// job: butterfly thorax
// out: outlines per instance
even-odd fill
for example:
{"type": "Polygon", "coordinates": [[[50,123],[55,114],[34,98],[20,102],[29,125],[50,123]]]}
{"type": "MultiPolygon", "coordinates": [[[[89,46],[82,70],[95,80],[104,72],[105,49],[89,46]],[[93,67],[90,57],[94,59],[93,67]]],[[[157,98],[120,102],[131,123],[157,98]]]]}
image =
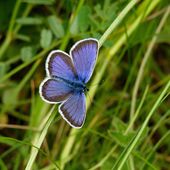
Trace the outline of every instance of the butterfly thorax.
{"type": "Polygon", "coordinates": [[[65,83],[75,91],[80,92],[85,92],[90,90],[86,87],[86,84],[78,80],[72,80],[74,81],[69,80],[59,77],[56,76],[54,77],[53,78],[63,82],[65,83]]]}

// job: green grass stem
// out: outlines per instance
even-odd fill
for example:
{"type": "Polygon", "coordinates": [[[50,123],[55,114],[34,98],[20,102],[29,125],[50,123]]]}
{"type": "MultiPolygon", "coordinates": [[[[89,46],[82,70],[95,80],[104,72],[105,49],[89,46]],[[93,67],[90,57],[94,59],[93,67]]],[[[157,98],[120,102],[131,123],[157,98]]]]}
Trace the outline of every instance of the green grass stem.
{"type": "Polygon", "coordinates": [[[112,169],[115,170],[121,170],[124,164],[128,157],[131,153],[132,151],[139,141],[142,135],[142,134],[147,126],[148,123],[150,119],[155,112],[158,107],[162,101],[162,100],[166,94],[168,90],[170,87],[170,79],[169,82],[168,82],[158,98],[148,114],[146,118],[141,127],[135,136],[129,144],[123,151],[117,160],[112,169]]]}
{"type": "Polygon", "coordinates": [[[138,75],[136,79],[132,95],[131,105],[130,118],[131,119],[132,119],[134,114],[135,110],[136,103],[138,90],[140,85],[141,80],[142,80],[145,69],[146,64],[148,60],[151,55],[153,49],[157,40],[157,37],[165,23],[169,15],[170,11],[170,6],[169,6],[166,11],[160,23],[155,32],[155,34],[152,39],[143,58],[142,62],[137,75],[138,75]]]}
{"type": "MultiPolygon", "coordinates": [[[[113,57],[123,44],[126,40],[126,34],[123,34],[113,47],[113,48],[110,49],[108,53],[108,57],[105,57],[104,63],[103,63],[102,67],[101,67],[99,72],[97,72],[92,83],[93,84],[99,84],[100,81],[107,67],[107,66],[111,59],[111,57],[113,57]]],[[[68,138],[67,143],[66,143],[60,158],[62,161],[61,169],[63,169],[66,162],[62,160],[67,160],[65,159],[70,156],[67,155],[69,155],[73,145],[71,147],[70,145],[70,139],[73,143],[73,137],[75,142],[76,137],[76,133],[78,133],[79,132],[74,129],[72,129],[68,138]],[[70,147],[67,147],[67,145],[70,146],[70,147]],[[73,135],[74,133],[74,137],[73,135]]],[[[130,35],[133,33],[133,32],[137,27],[141,21],[142,17],[143,19],[143,14],[141,14],[133,23],[129,28],[127,34],[130,35]]],[[[147,12],[145,15],[145,17],[150,13],[159,2],[159,0],[157,0],[152,3],[150,8],[148,8],[147,12]]],[[[89,93],[91,100],[92,100],[94,96],[97,89],[97,86],[96,86],[92,88],[91,88],[89,92],[89,93]]],[[[116,21],[114,24],[111,24],[113,29],[115,29],[118,23],[121,23],[116,21]],[[113,25],[115,24],[116,26],[113,25]]],[[[87,109],[89,108],[91,103],[90,100],[87,100],[87,109]]],[[[104,42],[102,39],[101,43],[99,39],[99,42],[102,44],[104,42]]],[[[109,30],[110,34],[113,30],[111,31],[109,28],[109,30]]],[[[144,4],[149,1],[144,2],[146,1],[143,2],[144,4]]],[[[122,17],[118,17],[121,18],[123,21],[123,18],[122,17]]],[[[105,35],[108,36],[108,33],[105,35]]],[[[127,12],[127,7],[126,10],[127,12]]],[[[104,39],[106,38],[101,38],[104,39]]],[[[123,13],[124,15],[124,12],[123,13]]]]}

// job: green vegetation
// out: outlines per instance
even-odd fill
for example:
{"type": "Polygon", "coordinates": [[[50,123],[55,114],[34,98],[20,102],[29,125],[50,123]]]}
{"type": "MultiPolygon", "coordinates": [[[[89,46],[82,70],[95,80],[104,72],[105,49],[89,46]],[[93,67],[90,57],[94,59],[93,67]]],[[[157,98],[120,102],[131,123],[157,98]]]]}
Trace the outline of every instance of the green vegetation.
{"type": "Polygon", "coordinates": [[[22,169],[31,170],[52,170],[56,169],[77,170],[162,170],[168,170],[170,166],[170,102],[169,98],[170,88],[170,15],[170,2],[162,0],[116,0],[93,1],[75,0],[6,0],[0,2],[0,118],[0,170],[18,170],[22,169]],[[84,127],[78,130],[71,128],[61,117],[57,110],[58,105],[53,106],[43,102],[38,93],[39,85],[45,76],[45,70],[44,63],[49,52],[54,49],[59,49],[69,52],[70,47],[77,41],[89,37],[93,37],[99,39],[100,49],[97,64],[91,80],[88,85],[90,90],[87,94],[87,115],[84,127]]]}

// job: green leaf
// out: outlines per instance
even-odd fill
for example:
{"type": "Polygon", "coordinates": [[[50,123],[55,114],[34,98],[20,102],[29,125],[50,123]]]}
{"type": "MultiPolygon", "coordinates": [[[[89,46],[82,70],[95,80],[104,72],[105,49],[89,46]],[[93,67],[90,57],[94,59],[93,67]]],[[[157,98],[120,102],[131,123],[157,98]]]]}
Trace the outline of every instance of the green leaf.
{"type": "Polygon", "coordinates": [[[157,40],[158,43],[169,43],[170,41],[170,33],[167,33],[163,32],[159,34],[157,40]]]}
{"type": "Polygon", "coordinates": [[[52,31],[57,38],[60,38],[64,36],[64,30],[63,26],[61,22],[56,16],[52,15],[53,16],[49,16],[47,20],[50,27],[52,31]]]}
{"type": "Polygon", "coordinates": [[[79,19],[78,18],[79,23],[80,31],[82,31],[82,32],[87,30],[89,26],[90,23],[89,16],[91,13],[91,8],[90,10],[89,6],[83,6],[81,10],[79,12],[79,17],[78,15],[79,19]]]}
{"type": "Polygon", "coordinates": [[[43,23],[43,18],[37,17],[21,17],[23,18],[19,18],[15,21],[19,24],[26,25],[39,25],[43,23]]]}
{"type": "Polygon", "coordinates": [[[15,38],[26,42],[30,42],[31,40],[32,39],[28,36],[23,34],[17,34],[16,33],[15,38]]]}
{"type": "Polygon", "coordinates": [[[157,42],[162,43],[170,43],[170,28],[169,30],[170,26],[170,20],[167,20],[167,21],[162,30],[158,35],[157,42]]]}
{"type": "Polygon", "coordinates": [[[5,1],[0,0],[0,31],[1,33],[5,31],[6,31],[9,26],[9,22],[10,22],[9,16],[11,16],[11,12],[13,9],[16,2],[16,0],[3,0],[5,1]]]}
{"type": "Polygon", "coordinates": [[[7,65],[5,63],[1,62],[0,63],[0,77],[3,77],[5,74],[7,70],[7,65]]]}
{"type": "Polygon", "coordinates": [[[46,48],[50,46],[52,39],[52,32],[50,30],[44,29],[41,31],[41,35],[40,44],[42,48],[46,48]]]}
{"type": "Polygon", "coordinates": [[[76,16],[73,22],[70,27],[70,30],[71,34],[75,35],[78,34],[79,31],[78,26],[78,16],[76,16]]]}
{"type": "Polygon", "coordinates": [[[12,108],[12,106],[16,105],[17,101],[18,101],[17,98],[17,93],[16,88],[8,88],[8,89],[4,91],[2,98],[3,104],[7,105],[8,107],[9,105],[11,110],[12,108]]]}
{"type": "Polygon", "coordinates": [[[30,46],[26,46],[22,48],[20,52],[21,59],[25,62],[30,61],[32,58],[34,54],[33,53],[33,48],[30,46]]]}
{"type": "Polygon", "coordinates": [[[87,30],[90,24],[90,23],[89,15],[91,14],[91,10],[90,10],[89,6],[83,6],[76,17],[75,18],[70,28],[70,31],[73,35],[78,34],[79,31],[83,32],[87,30]]]}
{"type": "Polygon", "coordinates": [[[4,170],[8,170],[7,165],[6,167],[7,164],[5,162],[4,163],[2,159],[0,159],[0,169],[4,170]]]}
{"type": "Polygon", "coordinates": [[[112,136],[112,137],[116,142],[117,143],[121,146],[125,147],[133,137],[134,137],[135,133],[130,133],[127,135],[125,135],[119,132],[114,131],[110,133],[112,136]]]}
{"type": "Polygon", "coordinates": [[[50,5],[54,4],[55,0],[23,0],[23,2],[34,4],[45,5],[50,5]]]}
{"type": "Polygon", "coordinates": [[[18,146],[22,144],[26,144],[26,142],[15,139],[10,137],[0,136],[0,143],[1,143],[11,146],[15,146],[15,148],[18,144],[18,146]]]}
{"type": "Polygon", "coordinates": [[[118,117],[114,117],[113,119],[113,123],[112,123],[116,130],[120,132],[125,132],[126,128],[127,130],[127,125],[120,119],[118,117]]]}

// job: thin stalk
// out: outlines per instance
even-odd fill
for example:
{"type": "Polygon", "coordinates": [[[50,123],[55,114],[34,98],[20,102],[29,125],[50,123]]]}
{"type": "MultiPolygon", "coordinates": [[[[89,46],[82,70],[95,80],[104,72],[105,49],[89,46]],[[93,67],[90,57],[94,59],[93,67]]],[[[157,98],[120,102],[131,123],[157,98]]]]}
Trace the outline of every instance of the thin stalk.
{"type": "Polygon", "coordinates": [[[47,133],[49,127],[53,121],[56,115],[55,108],[55,106],[53,106],[49,113],[47,115],[44,119],[42,123],[40,125],[38,129],[42,132],[41,133],[37,133],[34,138],[32,145],[36,146],[34,147],[32,147],[30,155],[30,157],[26,166],[25,170],[31,170],[34,162],[39,150],[38,149],[42,144],[47,133]]]}
{"type": "Polygon", "coordinates": [[[8,47],[12,39],[12,31],[15,23],[15,19],[17,15],[21,2],[21,0],[17,0],[15,4],[15,5],[12,15],[9,25],[9,28],[8,29],[6,38],[1,46],[0,51],[0,57],[1,59],[4,53],[8,47]]]}
{"type": "Polygon", "coordinates": [[[90,170],[95,170],[102,166],[105,162],[113,153],[116,149],[117,147],[117,145],[115,145],[107,154],[104,158],[100,160],[97,164],[89,169],[90,170]]]}
{"type": "Polygon", "coordinates": [[[25,62],[14,69],[10,71],[12,72],[7,73],[6,75],[1,78],[0,77],[0,82],[1,82],[7,79],[18,72],[19,71],[29,65],[33,62],[35,61],[46,54],[48,51],[52,49],[60,43],[60,41],[54,41],[50,47],[45,49],[38,54],[34,57],[33,58],[33,59],[27,62],[25,62]]]}
{"type": "Polygon", "coordinates": [[[15,129],[26,130],[37,131],[39,130],[33,127],[21,125],[11,124],[0,124],[0,128],[4,128],[15,129]]]}
{"type": "Polygon", "coordinates": [[[146,64],[148,60],[151,55],[153,49],[157,39],[157,36],[160,32],[164,24],[168,17],[170,10],[170,6],[169,6],[166,11],[160,23],[155,32],[155,34],[152,39],[148,47],[143,59],[137,75],[138,75],[136,80],[135,83],[132,95],[131,108],[130,115],[130,119],[132,119],[134,114],[136,105],[137,95],[141,81],[143,77],[144,72],[146,64]]]}
{"type": "Polygon", "coordinates": [[[19,84],[17,87],[16,92],[17,90],[17,95],[19,93],[26,83],[30,78],[37,68],[41,61],[41,59],[37,60],[29,71],[19,84]]]}
{"type": "Polygon", "coordinates": [[[129,144],[124,150],[119,157],[114,165],[115,166],[111,169],[114,170],[121,170],[123,166],[129,155],[130,155],[134,148],[136,146],[140,139],[151,117],[152,117],[156,110],[158,106],[159,106],[167,92],[170,87],[170,79],[169,82],[168,82],[158,98],[148,114],[146,118],[141,127],[135,136],[130,142],[129,144]]]}
{"type": "MultiPolygon", "coordinates": [[[[141,107],[142,107],[146,97],[146,95],[148,91],[148,86],[147,86],[144,93],[140,103],[135,114],[135,117],[132,123],[129,124],[124,134],[125,135],[127,135],[128,134],[130,130],[132,125],[136,119],[139,114],[141,107]]],[[[117,143],[106,156],[100,160],[100,162],[96,164],[96,165],[89,169],[90,170],[94,170],[102,166],[107,159],[113,154],[118,147],[117,143]]]]}
{"type": "Polygon", "coordinates": [[[62,50],[64,50],[66,47],[68,43],[70,35],[70,27],[78,13],[82,6],[84,2],[84,0],[80,0],[75,12],[73,13],[69,21],[68,28],[66,32],[66,36],[64,38],[62,42],[62,44],[60,48],[62,50]]]}
{"type": "Polygon", "coordinates": [[[141,148],[142,153],[146,148],[148,145],[150,139],[151,141],[151,139],[153,135],[159,127],[161,127],[162,124],[165,123],[166,120],[165,120],[169,115],[170,117],[170,110],[168,111],[166,111],[168,112],[161,117],[161,118],[152,129],[152,130],[147,138],[144,142],[141,148]]]}
{"type": "MultiPolygon", "coordinates": [[[[137,18],[129,28],[127,31],[127,33],[122,35],[118,41],[114,44],[113,49],[112,47],[108,53],[108,57],[105,57],[104,63],[103,64],[101,68],[100,67],[100,72],[97,72],[95,77],[92,83],[93,84],[99,84],[100,81],[105,70],[106,70],[107,66],[110,61],[111,57],[113,57],[123,44],[126,40],[126,34],[129,36],[131,35],[140,23],[142,19],[144,19],[154,8],[159,2],[161,0],[157,0],[153,1],[148,8],[147,13],[146,11],[144,16],[143,13],[137,18]]],[[[76,137],[76,136],[78,133],[79,132],[74,129],[72,129],[70,133],[69,137],[62,153],[63,163],[64,164],[66,164],[66,161],[69,156],[69,154],[72,148],[72,146],[66,149],[67,145],[69,145],[69,139],[70,137],[72,142],[74,136],[74,139],[75,141],[76,137]],[[71,134],[75,134],[74,135],[73,137],[71,134]]],[[[90,96],[91,96],[91,100],[92,100],[94,96],[97,89],[97,86],[91,88],[89,92],[90,96]]],[[[87,100],[87,109],[89,108],[91,103],[89,102],[91,101],[87,100]]],[[[148,1],[144,1],[143,3],[144,5],[148,3],[148,1]]],[[[78,148],[80,147],[75,147],[77,150],[78,152],[78,148]]],[[[79,146],[80,146],[80,143],[76,144],[79,146]]],[[[115,29],[117,27],[111,27],[115,29]]],[[[117,24],[117,23],[118,22],[114,23],[117,24]]],[[[100,43],[100,40],[99,41],[100,43]]],[[[63,167],[64,169],[64,166],[63,167]]]]}
{"type": "MultiPolygon", "coordinates": [[[[34,5],[32,4],[27,4],[27,6],[24,12],[23,13],[22,17],[24,18],[24,17],[28,16],[28,15],[32,9],[34,5]]],[[[22,26],[22,24],[17,24],[15,28],[14,29],[14,35],[16,35],[19,30],[22,26]]]]}
{"type": "Polygon", "coordinates": [[[114,21],[112,23],[109,27],[104,33],[100,39],[99,42],[100,46],[104,45],[103,44],[111,33],[114,32],[112,31],[116,29],[114,28],[118,28],[116,27],[120,24],[127,14],[134,6],[139,0],[131,0],[128,5],[124,8],[114,21]]]}
{"type": "Polygon", "coordinates": [[[126,128],[125,135],[132,129],[133,125],[137,118],[139,114],[145,100],[146,96],[148,92],[149,86],[147,86],[145,90],[140,103],[135,113],[133,118],[130,122],[127,129],[126,128]]]}
{"type": "MultiPolygon", "coordinates": [[[[117,19],[113,21],[111,25],[106,31],[106,33],[104,33],[104,38],[103,35],[99,41],[100,46],[103,44],[106,39],[117,27],[127,14],[133,7],[134,6],[137,1],[136,0],[132,2],[132,1],[127,5],[119,15],[118,17],[120,20],[118,21],[117,19]],[[132,5],[133,3],[133,6],[132,5]]],[[[67,142],[65,145],[63,150],[61,154],[60,161],[62,161],[61,167],[64,168],[65,164],[67,161],[68,156],[73,146],[74,145],[70,145],[70,143],[74,143],[76,138],[77,134],[79,131],[75,129],[71,129],[71,131],[68,138],[67,142]]],[[[112,49],[110,54],[108,58],[105,58],[105,61],[102,66],[100,70],[100,72],[97,72],[94,80],[92,83],[93,84],[99,84],[100,81],[104,72],[105,71],[108,64],[113,54],[114,53],[116,53],[119,48],[124,42],[126,39],[125,35],[115,44],[117,44],[115,49],[114,47],[114,51],[113,53],[113,49],[112,49]]],[[[96,86],[90,90],[89,93],[91,97],[91,101],[97,89],[97,86],[96,86]]],[[[89,108],[91,103],[90,100],[87,100],[87,109],[89,108]]],[[[136,27],[132,29],[132,33],[133,31],[136,27]]]]}
{"type": "Polygon", "coordinates": [[[9,65],[14,63],[20,60],[20,56],[16,55],[18,56],[15,56],[12,58],[6,61],[5,62],[6,65],[9,65]]]}
{"type": "MultiPolygon", "coordinates": [[[[161,94],[152,108],[145,120],[141,128],[136,135],[125,149],[117,160],[113,168],[113,169],[117,169],[121,170],[125,162],[135,146],[136,146],[136,144],[139,140],[150,119],[156,109],[161,102],[165,95],[167,91],[170,86],[170,80],[165,87],[161,94]]],[[[156,33],[160,32],[160,31],[166,20],[169,14],[170,10],[170,8],[168,8],[161,20],[159,25],[156,31],[156,33]]],[[[150,53],[152,48],[155,43],[157,37],[154,36],[149,47],[150,47],[145,56],[146,56],[148,57],[150,53]]],[[[145,58],[147,57],[143,57],[145,58]]],[[[142,70],[143,72],[143,69],[142,70]]]]}
{"type": "MultiPolygon", "coordinates": [[[[44,122],[46,123],[44,127],[44,124],[41,125],[42,128],[43,126],[43,130],[39,137],[39,134],[35,136],[35,138],[33,142],[36,147],[37,145],[37,148],[40,148],[45,137],[48,129],[53,120],[54,120],[55,114],[52,113],[54,109],[54,106],[51,110],[49,116],[50,116],[48,119],[48,116],[44,122]],[[51,114],[51,117],[50,115],[51,114]]],[[[32,167],[38,153],[38,150],[34,148],[32,148],[31,154],[26,167],[26,170],[31,170],[32,167]]],[[[60,48],[60,49],[64,49],[65,48],[67,43],[68,43],[68,40],[70,35],[69,31],[68,31],[64,38],[64,40],[61,45],[60,48]]],[[[71,25],[72,21],[80,9],[84,1],[85,0],[81,0],[80,2],[79,0],[79,4],[78,7],[76,11],[76,13],[73,18],[73,19],[71,18],[69,23],[70,23],[71,25]]]]}
{"type": "MultiPolygon", "coordinates": [[[[149,163],[150,161],[149,160],[152,156],[154,153],[165,139],[170,135],[170,131],[167,131],[156,144],[153,148],[151,152],[147,155],[146,160],[148,160],[149,163]]],[[[147,169],[145,168],[146,166],[146,164],[143,164],[142,168],[141,166],[141,170],[147,169]]]]}

